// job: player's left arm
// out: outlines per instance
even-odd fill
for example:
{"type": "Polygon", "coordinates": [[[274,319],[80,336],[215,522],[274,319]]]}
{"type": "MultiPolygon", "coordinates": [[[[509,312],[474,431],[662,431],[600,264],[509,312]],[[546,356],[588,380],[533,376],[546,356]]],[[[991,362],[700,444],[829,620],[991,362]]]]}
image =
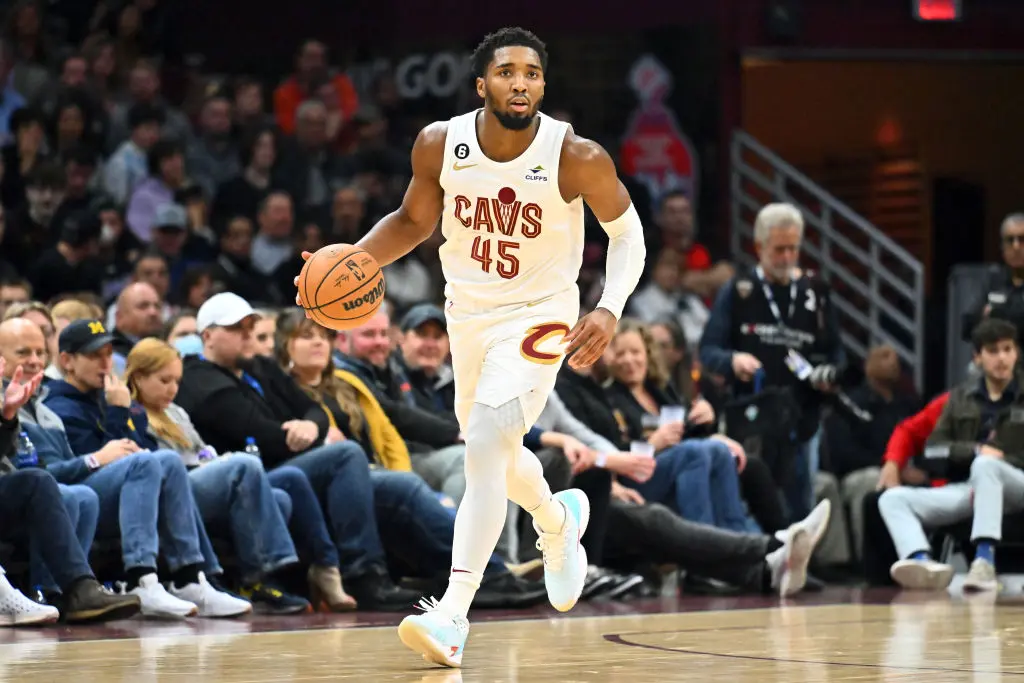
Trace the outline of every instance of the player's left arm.
{"type": "Polygon", "coordinates": [[[571,198],[582,196],[609,237],[604,291],[595,311],[583,317],[565,339],[569,343],[565,353],[574,353],[569,362],[571,367],[587,367],[600,358],[613,335],[627,300],[636,287],[643,273],[646,253],[641,222],[625,187],[619,179],[611,156],[596,142],[575,136],[570,130],[563,146],[560,163],[559,183],[563,196],[571,198]]]}

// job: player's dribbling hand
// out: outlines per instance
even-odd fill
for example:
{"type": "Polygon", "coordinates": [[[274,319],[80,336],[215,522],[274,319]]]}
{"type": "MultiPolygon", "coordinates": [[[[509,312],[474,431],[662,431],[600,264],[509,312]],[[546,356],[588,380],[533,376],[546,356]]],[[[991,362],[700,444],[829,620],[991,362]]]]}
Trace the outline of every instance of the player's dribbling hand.
{"type": "MultiPolygon", "coordinates": [[[[303,261],[308,261],[311,256],[313,255],[312,252],[304,251],[300,253],[303,261]]],[[[297,291],[295,298],[295,302],[298,306],[302,307],[302,301],[297,291]]],[[[296,275],[293,279],[293,285],[298,288],[299,275],[296,275]]],[[[307,318],[310,318],[308,311],[305,314],[307,318]]]]}
{"type": "Polygon", "coordinates": [[[598,308],[580,319],[574,327],[563,339],[568,345],[565,351],[566,356],[572,355],[568,362],[571,368],[582,368],[589,367],[601,357],[615,332],[617,324],[617,319],[609,310],[598,308]]]}

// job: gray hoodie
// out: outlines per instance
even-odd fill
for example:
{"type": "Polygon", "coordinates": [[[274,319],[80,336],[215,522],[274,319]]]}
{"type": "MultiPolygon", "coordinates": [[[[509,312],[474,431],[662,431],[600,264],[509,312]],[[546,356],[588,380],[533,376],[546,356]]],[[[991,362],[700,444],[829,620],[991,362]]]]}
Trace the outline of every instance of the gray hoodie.
{"type": "Polygon", "coordinates": [[[153,429],[151,420],[149,424],[148,433],[155,438],[160,448],[170,449],[178,452],[187,467],[199,466],[198,452],[206,446],[186,411],[178,405],[172,403],[165,411],[166,415],[181,428],[190,445],[184,448],[178,444],[167,441],[156,434],[153,429]]]}

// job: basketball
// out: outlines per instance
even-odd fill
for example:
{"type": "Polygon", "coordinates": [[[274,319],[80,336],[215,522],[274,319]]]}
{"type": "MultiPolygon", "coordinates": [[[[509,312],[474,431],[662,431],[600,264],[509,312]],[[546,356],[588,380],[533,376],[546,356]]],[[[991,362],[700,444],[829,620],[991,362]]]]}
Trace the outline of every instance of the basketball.
{"type": "Polygon", "coordinates": [[[344,244],[335,244],[320,249],[307,260],[300,273],[297,286],[301,304],[315,322],[325,327],[340,331],[356,328],[376,313],[384,299],[385,285],[382,271],[374,258],[360,247],[344,244]]]}

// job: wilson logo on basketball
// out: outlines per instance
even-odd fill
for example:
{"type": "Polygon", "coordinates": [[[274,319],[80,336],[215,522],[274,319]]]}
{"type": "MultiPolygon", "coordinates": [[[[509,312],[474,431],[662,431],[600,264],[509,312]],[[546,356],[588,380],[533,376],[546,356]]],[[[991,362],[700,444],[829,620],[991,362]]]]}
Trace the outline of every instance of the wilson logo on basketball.
{"type": "Polygon", "coordinates": [[[385,289],[384,279],[382,277],[376,286],[358,298],[348,301],[343,301],[343,307],[345,311],[351,311],[359,308],[365,305],[371,305],[376,302],[379,298],[383,296],[385,289]]]}

